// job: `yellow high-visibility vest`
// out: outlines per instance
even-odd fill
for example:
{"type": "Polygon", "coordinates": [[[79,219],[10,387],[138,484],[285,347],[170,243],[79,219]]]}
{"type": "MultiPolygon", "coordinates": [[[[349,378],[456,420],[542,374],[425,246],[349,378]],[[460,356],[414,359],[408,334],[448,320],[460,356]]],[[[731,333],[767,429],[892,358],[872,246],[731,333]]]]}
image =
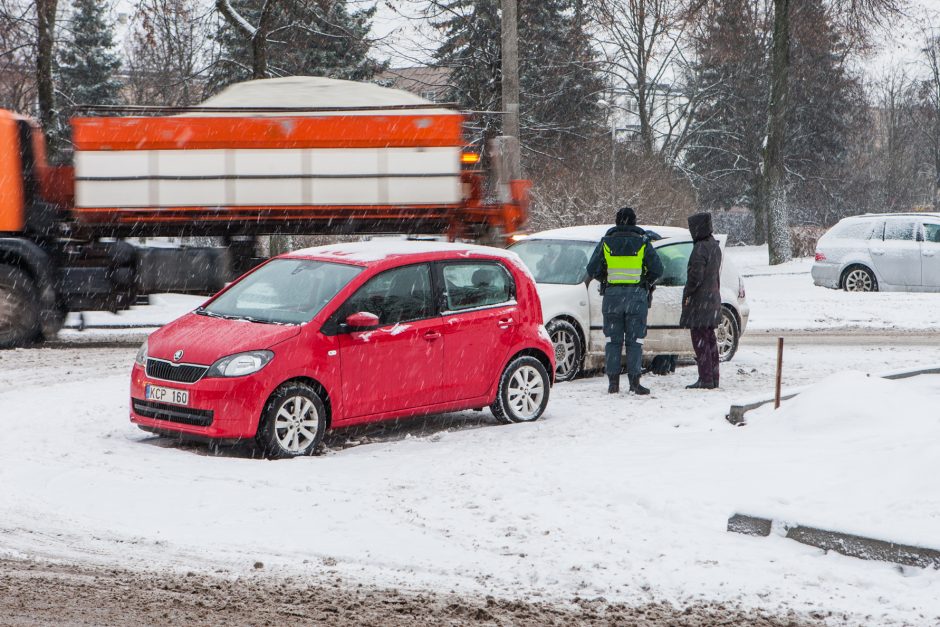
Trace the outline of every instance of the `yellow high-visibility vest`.
{"type": "Polygon", "coordinates": [[[604,253],[607,266],[607,283],[613,285],[636,285],[641,283],[646,242],[639,248],[635,255],[614,255],[605,241],[604,246],[604,253]]]}

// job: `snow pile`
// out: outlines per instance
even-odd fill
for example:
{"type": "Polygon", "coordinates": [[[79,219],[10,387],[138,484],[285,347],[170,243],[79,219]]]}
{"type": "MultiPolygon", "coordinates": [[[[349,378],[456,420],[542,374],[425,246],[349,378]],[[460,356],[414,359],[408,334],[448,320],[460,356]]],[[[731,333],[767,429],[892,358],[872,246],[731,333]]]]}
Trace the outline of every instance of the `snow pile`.
{"type": "Polygon", "coordinates": [[[777,446],[767,451],[759,466],[764,472],[765,492],[748,502],[749,513],[892,541],[940,549],[940,500],[935,487],[936,476],[940,476],[940,459],[935,453],[940,434],[940,374],[893,381],[850,371],[831,375],[775,410],[770,404],[747,414],[748,426],[742,430],[741,443],[759,449],[776,442],[777,446]]]}
{"type": "MultiPolygon", "coordinates": [[[[366,110],[362,111],[336,111],[292,112],[291,115],[309,115],[313,116],[334,115],[411,115],[422,114],[445,115],[460,115],[455,111],[438,107],[433,102],[402,90],[382,87],[376,84],[309,76],[292,76],[280,78],[253,80],[231,85],[215,96],[196,106],[200,108],[250,108],[345,109],[409,106],[416,109],[387,110],[379,112],[366,110]]],[[[240,112],[188,112],[185,116],[211,116],[240,115],[240,112]]],[[[272,112],[253,112],[252,116],[272,116],[285,115],[284,111],[272,112]]]]}

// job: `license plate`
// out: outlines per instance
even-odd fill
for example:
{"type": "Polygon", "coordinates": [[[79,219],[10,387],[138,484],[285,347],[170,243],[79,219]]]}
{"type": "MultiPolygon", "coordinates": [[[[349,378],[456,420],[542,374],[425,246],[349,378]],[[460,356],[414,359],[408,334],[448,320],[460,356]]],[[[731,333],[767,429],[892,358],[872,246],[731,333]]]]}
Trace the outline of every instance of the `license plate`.
{"type": "Polygon", "coordinates": [[[163,387],[147,384],[145,390],[146,399],[158,402],[183,406],[188,405],[189,395],[189,391],[163,387]]]}

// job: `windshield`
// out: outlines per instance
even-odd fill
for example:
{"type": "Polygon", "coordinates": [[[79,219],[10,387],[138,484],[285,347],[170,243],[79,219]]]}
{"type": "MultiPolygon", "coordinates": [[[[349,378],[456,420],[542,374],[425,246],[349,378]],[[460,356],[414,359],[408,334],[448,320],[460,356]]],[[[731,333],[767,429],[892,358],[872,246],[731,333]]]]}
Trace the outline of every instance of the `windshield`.
{"type": "Polygon", "coordinates": [[[586,266],[597,244],[596,242],[563,240],[528,239],[516,243],[509,248],[519,255],[533,274],[537,283],[560,284],[574,285],[583,282],[586,277],[586,266]]]}
{"type": "Polygon", "coordinates": [[[347,284],[362,271],[363,267],[312,260],[283,258],[273,260],[247,276],[206,306],[196,310],[197,314],[275,324],[300,324],[308,322],[347,284]]]}

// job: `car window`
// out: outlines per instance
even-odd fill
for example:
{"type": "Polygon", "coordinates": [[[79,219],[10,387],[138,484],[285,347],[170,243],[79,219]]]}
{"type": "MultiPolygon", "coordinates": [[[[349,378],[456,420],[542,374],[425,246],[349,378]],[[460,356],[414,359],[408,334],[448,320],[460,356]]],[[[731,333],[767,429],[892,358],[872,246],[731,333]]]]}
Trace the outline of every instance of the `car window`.
{"type": "Polygon", "coordinates": [[[664,266],[664,271],[662,276],[656,285],[667,286],[685,286],[687,278],[688,261],[692,251],[693,244],[689,242],[684,243],[672,244],[656,248],[658,255],[664,266]]]}
{"type": "Polygon", "coordinates": [[[524,239],[509,248],[519,254],[525,264],[533,274],[537,283],[577,285],[586,279],[586,266],[597,244],[596,242],[589,242],[562,240],[524,239]]]}
{"type": "Polygon", "coordinates": [[[885,225],[884,240],[913,240],[915,231],[913,221],[893,220],[888,220],[885,225]]]}
{"type": "Polygon", "coordinates": [[[923,226],[925,234],[925,241],[927,242],[940,243],[940,224],[928,223],[924,223],[923,226]]]}
{"type": "Polygon", "coordinates": [[[382,326],[426,318],[435,315],[431,287],[429,266],[425,264],[416,264],[386,271],[372,278],[354,293],[340,309],[340,321],[353,313],[364,312],[375,314],[382,326]]]}
{"type": "Polygon", "coordinates": [[[870,239],[874,222],[865,220],[853,220],[837,224],[830,233],[831,237],[837,239],[870,239]]]}
{"type": "Polygon", "coordinates": [[[447,310],[455,311],[495,305],[507,302],[513,298],[514,286],[508,272],[499,263],[471,263],[449,263],[443,266],[442,273],[445,286],[447,310]]]}
{"type": "Polygon", "coordinates": [[[299,324],[308,322],[346,285],[362,271],[362,267],[313,260],[284,258],[273,260],[249,274],[207,305],[196,310],[196,314],[234,318],[249,319],[259,322],[286,324],[299,324]]]}

